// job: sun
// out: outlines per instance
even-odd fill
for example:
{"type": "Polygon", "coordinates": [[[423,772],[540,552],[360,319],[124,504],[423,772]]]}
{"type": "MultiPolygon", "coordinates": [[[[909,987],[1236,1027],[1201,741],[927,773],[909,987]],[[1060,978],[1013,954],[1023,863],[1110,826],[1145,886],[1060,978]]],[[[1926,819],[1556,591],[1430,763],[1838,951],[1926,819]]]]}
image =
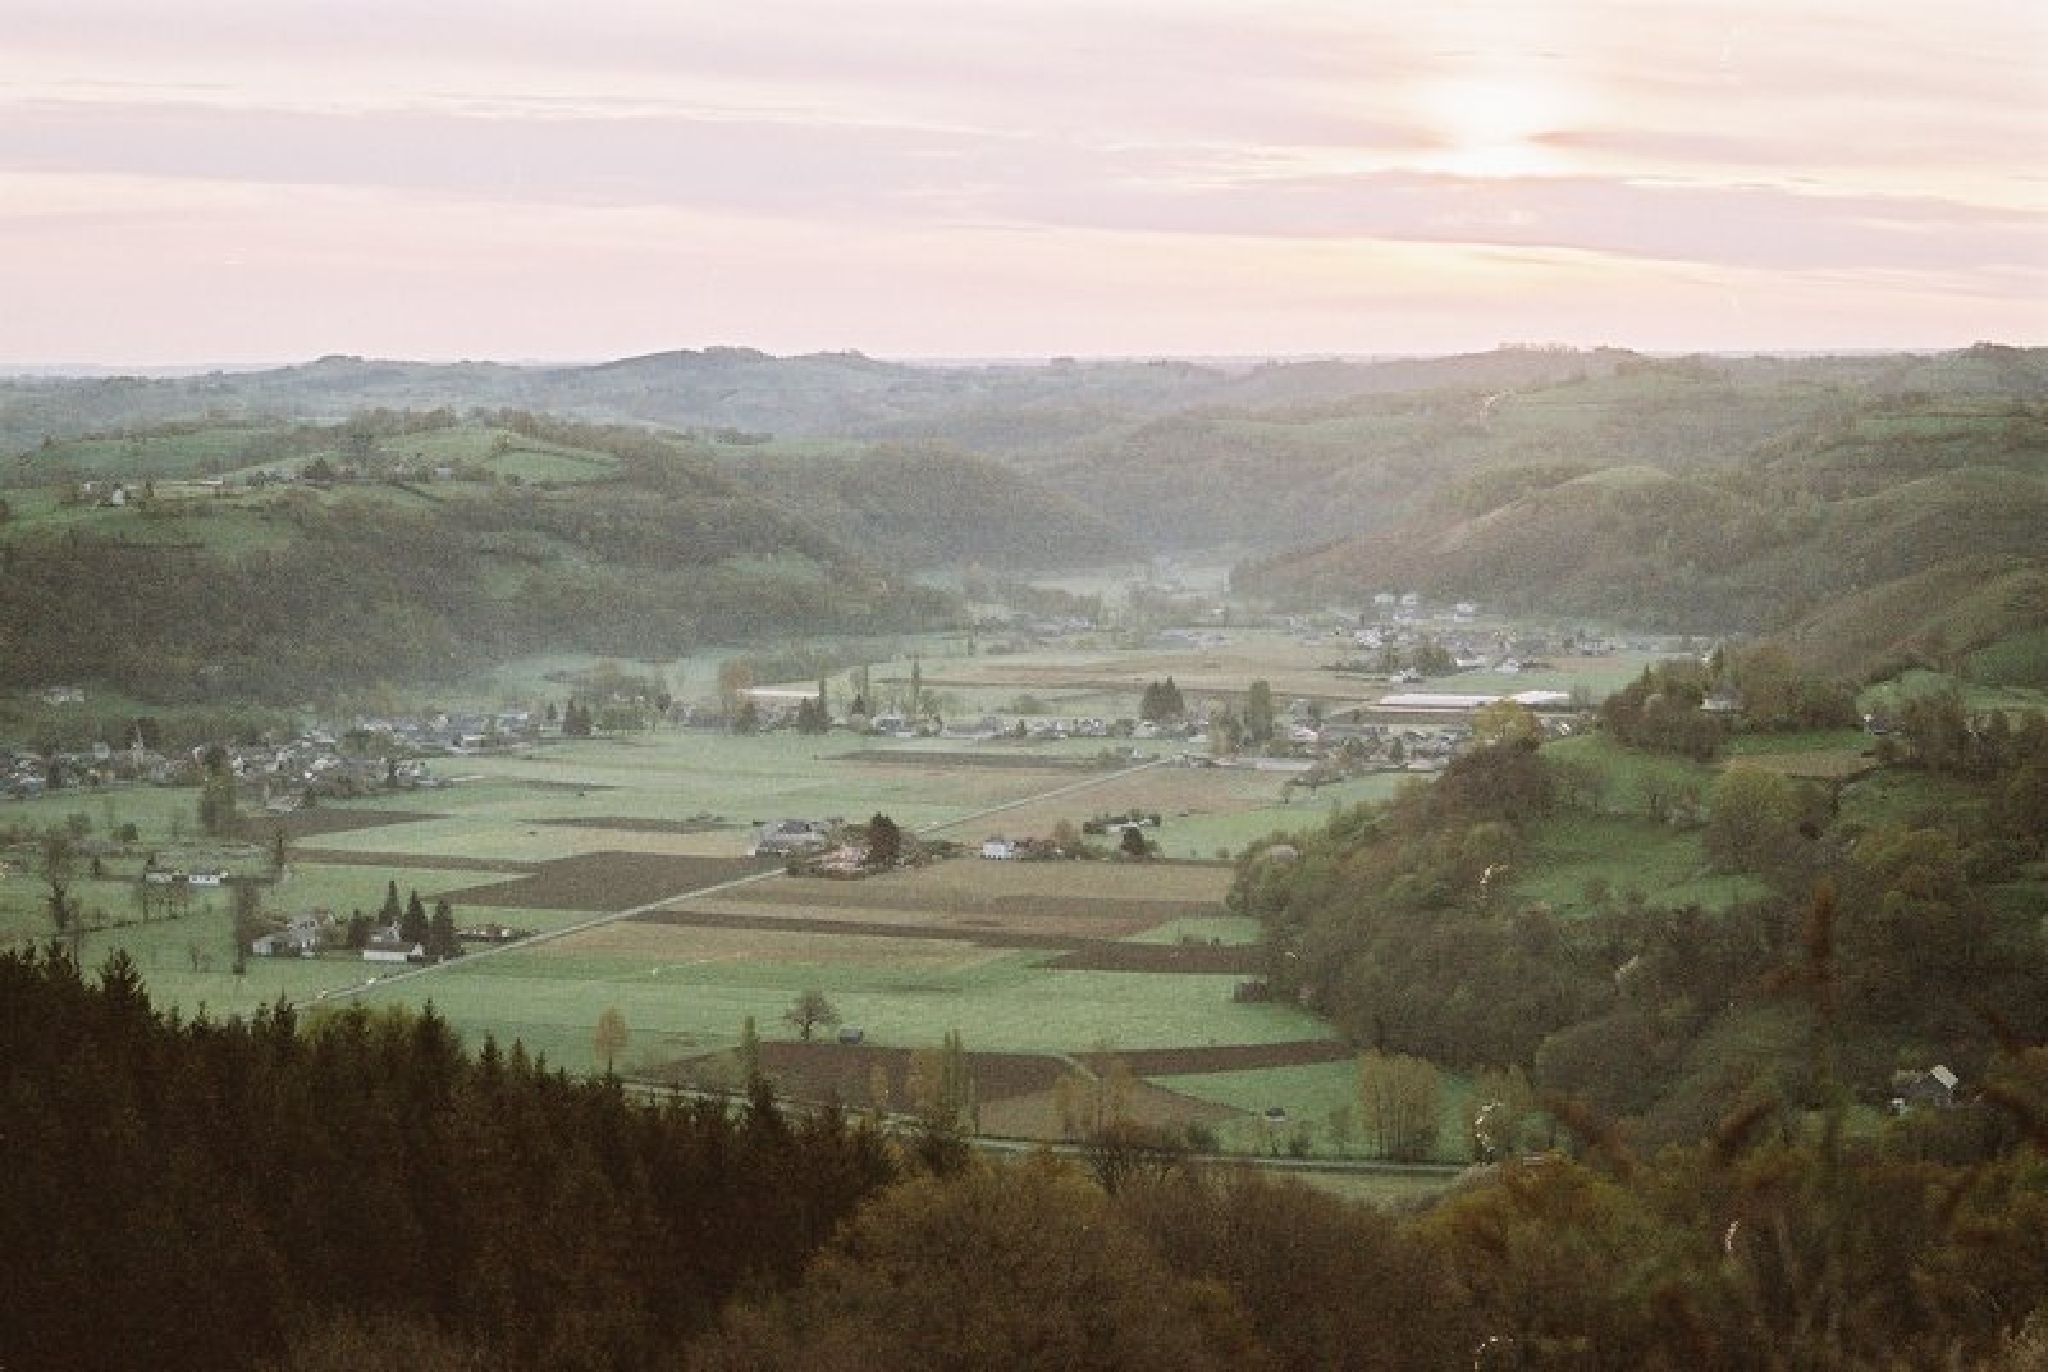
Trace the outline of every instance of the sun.
{"type": "Polygon", "coordinates": [[[1512,76],[1472,74],[1448,78],[1427,88],[1421,95],[1422,114],[1442,146],[1424,160],[1427,169],[1474,177],[1508,177],[1543,174],[1563,169],[1563,156],[1542,141],[1542,135],[1565,125],[1565,102],[1557,90],[1529,79],[1512,76]]]}

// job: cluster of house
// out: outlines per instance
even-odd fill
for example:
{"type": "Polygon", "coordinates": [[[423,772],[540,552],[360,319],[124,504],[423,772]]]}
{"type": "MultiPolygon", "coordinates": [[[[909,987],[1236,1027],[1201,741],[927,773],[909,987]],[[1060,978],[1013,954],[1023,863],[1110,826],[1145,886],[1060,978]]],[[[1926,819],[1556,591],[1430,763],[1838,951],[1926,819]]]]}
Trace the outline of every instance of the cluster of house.
{"type": "Polygon", "coordinates": [[[116,509],[152,502],[183,501],[225,497],[239,486],[251,491],[302,484],[319,487],[369,480],[392,480],[426,482],[491,478],[490,471],[469,465],[437,464],[421,460],[374,470],[349,462],[336,463],[322,456],[296,470],[287,465],[262,468],[233,476],[182,478],[98,478],[82,480],[70,491],[74,502],[116,509]]]}
{"type": "MultiPolygon", "coordinates": [[[[328,909],[290,915],[282,927],[253,938],[248,949],[253,956],[314,958],[327,951],[358,948],[362,961],[374,963],[422,963],[430,959],[426,944],[418,940],[405,938],[396,924],[372,925],[356,941],[351,938],[350,921],[339,919],[328,909]]],[[[503,944],[528,936],[529,931],[497,924],[458,929],[455,934],[460,943],[503,944]]]]}
{"type": "Polygon", "coordinates": [[[142,879],[146,885],[215,889],[223,887],[228,881],[228,873],[222,868],[199,868],[188,871],[182,868],[165,868],[157,866],[153,855],[144,870],[142,879]]]}
{"type": "Polygon", "coordinates": [[[225,478],[112,480],[90,479],[80,482],[74,493],[76,501],[106,508],[121,508],[146,501],[179,501],[200,499],[225,495],[229,486],[225,478]]]}
{"type": "Polygon", "coordinates": [[[196,764],[187,778],[177,759],[137,745],[120,750],[100,741],[86,748],[47,752],[0,745],[0,797],[19,799],[35,798],[50,789],[78,785],[94,786],[117,781],[143,781],[167,784],[198,779],[196,764]]]}
{"type": "MultiPolygon", "coordinates": [[[[261,803],[276,810],[293,809],[306,795],[344,797],[391,789],[425,789],[446,785],[420,755],[463,755],[488,746],[493,740],[517,738],[532,727],[535,718],[526,711],[506,711],[491,715],[465,714],[357,721],[341,730],[351,745],[345,749],[333,728],[314,728],[281,742],[223,745],[230,774],[249,787],[261,789],[261,803]]],[[[0,797],[32,798],[56,786],[135,782],[163,785],[197,785],[203,778],[207,747],[168,753],[144,746],[138,732],[124,748],[101,741],[84,748],[47,753],[0,745],[0,797]]]]}
{"type": "MultiPolygon", "coordinates": [[[[232,746],[225,748],[227,770],[242,786],[253,789],[253,799],[269,812],[282,813],[298,808],[309,798],[350,798],[392,789],[422,789],[445,785],[427,763],[416,758],[369,755],[353,750],[345,753],[330,733],[315,730],[282,743],[232,746]]],[[[196,780],[206,749],[194,749],[179,769],[186,780],[196,780]]]]}

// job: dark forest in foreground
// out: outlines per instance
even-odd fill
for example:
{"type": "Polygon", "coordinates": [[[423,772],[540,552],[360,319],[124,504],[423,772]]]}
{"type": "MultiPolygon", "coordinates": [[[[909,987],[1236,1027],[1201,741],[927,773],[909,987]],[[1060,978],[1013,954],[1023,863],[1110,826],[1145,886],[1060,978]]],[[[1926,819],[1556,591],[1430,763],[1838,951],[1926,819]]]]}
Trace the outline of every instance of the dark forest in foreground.
{"type": "Polygon", "coordinates": [[[177,1021],[152,1010],[131,969],[116,962],[90,981],[59,956],[0,956],[0,1259],[11,1276],[0,1358],[11,1369],[135,1365],[169,1368],[990,1367],[1750,1367],[2039,1366],[2048,1314],[2048,1055],[2013,1043],[1993,1064],[1980,1107],[2002,1125],[1905,1119],[1875,1137],[1847,1138],[1825,1048],[1832,1036],[1830,931],[1824,918],[1809,925],[1798,990],[1821,1062],[1819,1108],[1792,1116],[1755,1108],[1724,1121],[1705,1143],[1638,1158],[1590,1111],[1568,1111],[1573,1149],[1490,1166],[1424,1214],[1392,1217],[1238,1171],[1208,1172],[1142,1135],[1099,1136],[1081,1160],[973,1161],[938,1119],[916,1138],[889,1138],[837,1113],[792,1115],[758,1092],[748,1105],[637,1106],[612,1081],[574,1083],[494,1044],[471,1056],[436,1018],[348,1011],[304,1024],[283,1008],[249,1022],[177,1021]]]}

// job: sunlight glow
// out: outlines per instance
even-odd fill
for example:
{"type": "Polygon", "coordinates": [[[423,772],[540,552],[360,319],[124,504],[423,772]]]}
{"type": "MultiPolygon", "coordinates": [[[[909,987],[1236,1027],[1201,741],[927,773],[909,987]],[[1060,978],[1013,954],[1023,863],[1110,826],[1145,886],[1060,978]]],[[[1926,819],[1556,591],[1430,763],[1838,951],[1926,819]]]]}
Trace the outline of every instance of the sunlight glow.
{"type": "Polygon", "coordinates": [[[1441,141],[1443,149],[1422,159],[1426,170],[1478,177],[1505,177],[1558,173],[1569,169],[1566,157],[1539,141],[1541,135],[1564,128],[1572,121],[1569,103],[1557,89],[1520,76],[1475,73],[1455,75],[1425,88],[1420,99],[1422,113],[1441,141]]]}

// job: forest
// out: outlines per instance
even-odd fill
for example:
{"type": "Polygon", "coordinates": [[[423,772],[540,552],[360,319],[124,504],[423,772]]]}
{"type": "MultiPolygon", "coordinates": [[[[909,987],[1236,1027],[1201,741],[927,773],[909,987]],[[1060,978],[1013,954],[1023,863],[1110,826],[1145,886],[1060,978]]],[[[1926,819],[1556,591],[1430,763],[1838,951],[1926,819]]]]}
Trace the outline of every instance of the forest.
{"type": "MultiPolygon", "coordinates": [[[[1508,897],[1507,873],[1527,862],[1544,827],[1570,812],[1598,811],[1607,799],[1582,770],[1520,740],[1461,754],[1434,784],[1337,815],[1319,835],[1254,846],[1241,857],[1233,907],[1262,921],[1273,993],[1314,1006],[1360,1044],[1481,1074],[1524,1114],[1544,1092],[1626,1125],[1641,1144],[1694,1144],[1725,1117],[1756,1107],[1795,1120],[1826,1100],[1811,1033],[1787,1001],[1825,937],[1833,1082],[1879,1107],[1891,1092],[1891,1071],[1942,1044],[1960,1070],[1979,1075],[2001,1053],[2002,1036],[2048,1040],[2048,948],[2032,896],[2008,900],[2005,883],[2042,856],[2048,822],[2048,717],[2036,711],[2015,727],[2002,714],[1970,715],[1953,696],[1909,708],[1884,746],[1903,768],[1951,783],[1948,805],[1872,819],[1854,794],[1751,767],[1729,766],[1704,796],[1690,797],[1704,852],[1720,869],[1756,878],[1765,893],[1718,910],[1652,907],[1637,894],[1595,890],[1575,917],[1508,897]]],[[[1958,1158],[1986,1156],[2017,1141],[2008,1124],[1980,1115],[1944,1143],[1958,1158]]]]}
{"type": "MultiPolygon", "coordinates": [[[[180,1019],[153,1009],[132,968],[116,959],[89,977],[57,951],[0,954],[0,1103],[9,1166],[0,1172],[0,1253],[12,1278],[0,1360],[13,1369],[124,1365],[144,1349],[160,1368],[673,1368],[926,1367],[1239,1368],[1582,1367],[2040,1365],[2048,1323],[2048,1052],[2009,1041],[1988,1068],[2003,1144],[1969,1149],[1904,1120],[1874,1136],[1846,1136],[1832,1053],[1820,1052],[1809,1118],[1739,1110],[1697,1143],[1643,1154],[1589,1109],[1564,1114],[1570,1149],[1503,1159],[1422,1215],[1384,1214],[1248,1172],[1206,1169],[1145,1138],[1097,1137],[1077,1158],[975,1159],[939,1123],[902,1137],[842,1111],[782,1108],[758,1084],[747,1104],[631,1100],[614,1078],[572,1082],[516,1045],[467,1051],[432,1013],[346,1011],[304,1019],[283,1005],[247,1020],[180,1019]]],[[[1796,961],[1810,975],[1792,995],[1820,1046],[1835,1037],[1829,920],[1817,906],[1796,961]]]]}

